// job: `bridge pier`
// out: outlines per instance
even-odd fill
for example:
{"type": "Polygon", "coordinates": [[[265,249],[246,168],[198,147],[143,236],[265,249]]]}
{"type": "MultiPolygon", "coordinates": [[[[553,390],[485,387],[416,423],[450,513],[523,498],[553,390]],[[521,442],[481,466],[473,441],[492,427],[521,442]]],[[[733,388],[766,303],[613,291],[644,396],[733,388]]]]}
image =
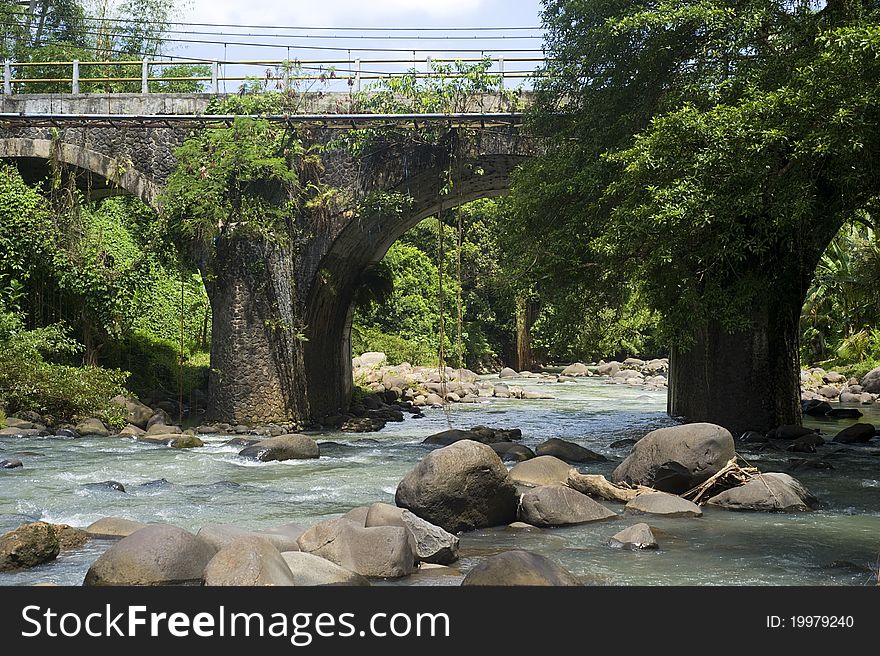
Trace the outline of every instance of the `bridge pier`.
{"type": "Polygon", "coordinates": [[[212,335],[208,414],[212,420],[245,423],[286,422],[306,419],[310,415],[306,393],[301,324],[295,287],[294,260],[288,247],[251,236],[232,236],[216,240],[214,256],[202,263],[202,271],[212,308],[212,335]]]}

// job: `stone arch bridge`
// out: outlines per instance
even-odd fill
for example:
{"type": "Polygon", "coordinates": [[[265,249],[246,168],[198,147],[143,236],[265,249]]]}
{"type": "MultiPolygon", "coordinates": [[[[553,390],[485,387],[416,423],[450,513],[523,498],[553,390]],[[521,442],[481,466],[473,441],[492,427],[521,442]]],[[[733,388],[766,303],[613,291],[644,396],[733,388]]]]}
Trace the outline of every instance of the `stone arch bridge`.
{"type": "MultiPolygon", "coordinates": [[[[356,159],[340,150],[324,154],[326,181],[352,201],[320,219],[305,213],[295,218],[302,237],[294,249],[232,237],[217,242],[211,277],[205,276],[213,317],[209,412],[213,419],[245,423],[296,420],[336,414],[348,406],[352,385],[350,343],[352,299],[365,271],[381,259],[395,240],[422,219],[467,201],[506,194],[513,170],[539,148],[510,121],[466,130],[448,130],[439,143],[396,142],[356,159]],[[361,211],[357,201],[379,193],[403,194],[410,202],[396,211],[361,211]],[[446,196],[440,193],[451,169],[454,191],[446,196]],[[292,324],[302,326],[301,335],[277,327],[292,324]]],[[[169,120],[174,117],[204,114],[211,96],[199,95],[101,95],[5,96],[0,103],[4,115],[18,114],[46,119],[27,122],[0,119],[0,158],[15,161],[26,178],[40,179],[50,161],[61,162],[94,197],[130,193],[156,209],[159,192],[175,164],[174,151],[197,125],[169,120]]],[[[310,100],[304,112],[347,114],[347,95],[322,94],[310,100]]],[[[482,111],[499,112],[498,97],[479,98],[482,111]]],[[[315,142],[327,141],[331,129],[318,127],[307,132],[315,142]]]]}

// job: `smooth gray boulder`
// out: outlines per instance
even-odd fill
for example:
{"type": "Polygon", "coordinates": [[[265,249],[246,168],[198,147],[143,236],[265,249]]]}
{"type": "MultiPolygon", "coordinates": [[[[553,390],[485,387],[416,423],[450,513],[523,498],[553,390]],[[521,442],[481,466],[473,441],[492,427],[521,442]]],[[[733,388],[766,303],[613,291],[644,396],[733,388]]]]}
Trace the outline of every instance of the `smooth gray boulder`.
{"type": "Polygon", "coordinates": [[[554,456],[543,455],[519,463],[510,470],[510,478],[516,483],[531,486],[562,484],[566,483],[571,465],[554,456]]]}
{"type": "Polygon", "coordinates": [[[874,437],[876,430],[873,424],[860,422],[847,427],[838,432],[833,439],[834,442],[847,444],[854,443],[864,443],[869,441],[874,437]]]}
{"type": "Polygon", "coordinates": [[[567,366],[562,370],[561,375],[566,376],[588,376],[590,372],[587,366],[580,362],[576,362],[567,366]]]}
{"type": "Polygon", "coordinates": [[[292,586],[296,584],[293,574],[279,552],[267,539],[251,536],[245,536],[233,540],[220,549],[207,564],[204,570],[204,581],[206,586],[292,586]]]}
{"type": "Polygon", "coordinates": [[[245,448],[239,452],[240,456],[265,462],[272,461],[284,461],[292,459],[312,459],[320,457],[320,450],[315,440],[304,435],[294,434],[288,434],[261,440],[245,448]]]}
{"type": "Polygon", "coordinates": [[[645,514],[660,515],[668,517],[701,517],[703,513],[699,506],[692,502],[675,495],[662,492],[642,494],[628,502],[625,507],[625,512],[635,514],[645,514]]]}
{"type": "Polygon", "coordinates": [[[612,473],[612,482],[641,485],[676,494],[682,493],[700,484],[722,469],[735,455],[734,440],[729,431],[721,426],[707,423],[695,423],[659,429],[649,433],[634,445],[630,454],[612,473]]]}
{"type": "Polygon", "coordinates": [[[109,431],[101,420],[94,418],[88,418],[81,421],[76,425],[75,429],[77,433],[84,437],[106,437],[110,435],[109,431]]]}
{"type": "Polygon", "coordinates": [[[451,533],[479,528],[508,524],[516,519],[517,493],[506,467],[491,447],[471,440],[464,440],[436,450],[424,457],[404,478],[398,486],[395,497],[396,504],[451,533]]]}
{"type": "Polygon", "coordinates": [[[741,486],[727,490],[708,499],[706,504],[731,510],[761,511],[804,512],[813,509],[817,500],[798,480],[784,473],[765,473],[757,476],[741,486]]]}
{"type": "Polygon", "coordinates": [[[216,549],[221,550],[236,540],[248,537],[263,539],[267,541],[279,552],[288,551],[294,551],[298,549],[297,540],[301,533],[294,535],[285,535],[278,533],[248,530],[234,525],[224,524],[207,524],[199,529],[196,535],[216,549]]]}
{"type": "Polygon", "coordinates": [[[411,574],[415,570],[416,557],[409,534],[406,529],[396,526],[361,527],[345,518],[323,521],[308,530],[298,540],[299,550],[324,558],[360,575],[372,577],[395,578],[411,574]]]}
{"type": "Polygon", "coordinates": [[[583,494],[563,485],[549,485],[535,488],[522,495],[518,516],[519,520],[533,526],[546,527],[585,523],[617,517],[616,513],[583,494]]]}
{"type": "Polygon", "coordinates": [[[369,580],[362,576],[346,569],[331,561],[313,554],[298,551],[296,552],[283,552],[281,555],[291,572],[296,586],[370,586],[369,580]]]}
{"type": "Polygon", "coordinates": [[[93,563],[86,574],[83,585],[90,586],[114,585],[118,586],[197,585],[201,584],[205,567],[217,552],[215,548],[183,529],[167,524],[150,524],[124,538],[112,546],[93,563]]]}
{"type": "Polygon", "coordinates": [[[498,374],[499,378],[515,378],[519,377],[519,373],[513,369],[508,367],[504,367],[498,374]]]}
{"type": "Polygon", "coordinates": [[[489,445],[503,461],[522,462],[533,458],[537,455],[528,447],[521,444],[510,442],[498,442],[489,445]]]}
{"type": "Polygon", "coordinates": [[[862,391],[875,394],[880,394],[880,366],[871,370],[861,379],[860,384],[862,388],[862,391]]]}
{"type": "Polygon", "coordinates": [[[610,547],[631,550],[655,549],[659,547],[654,535],[649,525],[645,523],[638,523],[623,530],[617,533],[610,538],[608,543],[610,547]]]}
{"type": "Polygon", "coordinates": [[[134,520],[118,517],[104,517],[90,524],[85,530],[92,538],[107,539],[118,539],[126,537],[139,530],[147,526],[147,524],[134,520]]]}
{"type": "Polygon", "coordinates": [[[460,539],[456,536],[435,525],[417,516],[408,510],[382,503],[377,503],[370,506],[365,522],[365,527],[384,526],[399,526],[405,528],[412,537],[411,541],[418,561],[443,565],[448,565],[458,560],[460,539]]]}
{"type": "Polygon", "coordinates": [[[153,410],[135,398],[118,395],[112,399],[112,402],[126,410],[126,421],[131,424],[141,429],[146,429],[149,421],[154,414],[153,410]]]}
{"type": "Polygon", "coordinates": [[[523,550],[512,550],[484,559],[467,574],[462,582],[461,586],[582,586],[581,581],[571,573],[551,560],[541,555],[523,550]]]}
{"type": "Polygon", "coordinates": [[[604,456],[573,442],[557,438],[552,438],[543,442],[536,447],[535,452],[537,456],[547,455],[556,457],[569,463],[580,463],[601,462],[607,460],[604,456]]]}

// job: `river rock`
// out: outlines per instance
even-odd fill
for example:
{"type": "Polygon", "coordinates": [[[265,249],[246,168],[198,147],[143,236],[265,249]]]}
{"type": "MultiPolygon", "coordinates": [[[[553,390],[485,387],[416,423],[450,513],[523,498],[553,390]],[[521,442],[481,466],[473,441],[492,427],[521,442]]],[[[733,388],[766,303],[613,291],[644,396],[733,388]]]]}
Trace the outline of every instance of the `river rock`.
{"type": "Polygon", "coordinates": [[[395,578],[411,574],[415,569],[416,557],[407,529],[397,526],[360,527],[344,518],[322,522],[306,531],[298,540],[299,550],[330,560],[344,568],[364,576],[395,578]]]}
{"type": "Polygon", "coordinates": [[[864,443],[869,441],[874,437],[876,430],[874,424],[864,423],[856,423],[840,431],[836,434],[833,440],[835,442],[847,444],[854,443],[864,443]]]}
{"type": "Polygon", "coordinates": [[[101,420],[94,418],[88,418],[81,421],[76,425],[75,429],[82,437],[92,437],[96,436],[101,437],[107,437],[110,433],[109,431],[101,420]]]}
{"type": "Polygon", "coordinates": [[[524,445],[510,442],[501,442],[488,445],[499,455],[502,461],[507,461],[520,462],[534,458],[536,454],[529,448],[524,445]]]}
{"type": "Polygon", "coordinates": [[[568,473],[571,468],[569,464],[554,456],[548,455],[542,455],[515,465],[510,471],[510,477],[515,483],[531,486],[538,486],[558,484],[565,484],[568,479],[568,473]]]}
{"type": "Polygon", "coordinates": [[[504,367],[499,373],[498,376],[503,379],[506,378],[515,378],[519,377],[519,373],[513,369],[508,367],[504,367]]]}
{"type": "Polygon", "coordinates": [[[819,388],[817,391],[819,395],[827,399],[835,399],[839,397],[841,392],[838,388],[828,385],[819,388]]]}
{"type": "Polygon", "coordinates": [[[645,514],[660,515],[668,517],[701,517],[703,513],[699,506],[692,502],[675,495],[662,492],[641,494],[627,503],[625,507],[625,512],[636,514],[645,514]]]}
{"type": "Polygon", "coordinates": [[[283,461],[293,459],[309,459],[318,458],[321,452],[315,440],[307,436],[296,434],[288,434],[259,441],[239,452],[240,456],[259,460],[264,462],[273,461],[283,461]]]}
{"type": "Polygon", "coordinates": [[[143,429],[147,429],[147,423],[153,415],[153,410],[138,400],[133,398],[120,395],[113,398],[112,402],[126,410],[126,421],[131,424],[143,429]]]}
{"type": "Polygon", "coordinates": [[[552,438],[536,446],[535,453],[539,456],[547,455],[556,457],[570,463],[578,463],[601,462],[607,460],[604,456],[575,443],[557,438],[552,438]]]}
{"type": "Polygon", "coordinates": [[[132,437],[136,438],[144,436],[146,433],[146,431],[132,424],[128,424],[120,431],[118,435],[124,437],[132,437]]]}
{"type": "Polygon", "coordinates": [[[474,440],[487,444],[507,442],[522,439],[522,431],[519,429],[507,429],[493,428],[483,425],[471,427],[470,432],[477,436],[474,440]]]}
{"type": "Polygon", "coordinates": [[[14,469],[23,467],[22,461],[16,458],[4,458],[0,460],[0,469],[14,469]]]}
{"type": "Polygon", "coordinates": [[[266,540],[279,552],[288,551],[294,551],[298,549],[297,542],[300,533],[286,535],[267,531],[250,531],[234,525],[224,524],[207,524],[198,530],[197,537],[208,543],[216,549],[221,550],[236,540],[243,538],[256,538],[266,540]]]}
{"type": "Polygon", "coordinates": [[[493,386],[492,391],[493,396],[499,398],[510,398],[510,388],[506,384],[500,383],[493,386]]]}
{"type": "Polygon", "coordinates": [[[462,582],[461,586],[581,586],[581,581],[571,573],[551,560],[539,554],[521,550],[512,550],[484,559],[467,574],[462,582]]]}
{"type": "Polygon", "coordinates": [[[83,585],[90,586],[113,585],[175,585],[200,584],[206,566],[216,553],[216,549],[186,530],[167,524],[151,524],[124,538],[112,546],[92,564],[85,577],[83,585]]]}
{"type": "Polygon", "coordinates": [[[786,473],[766,473],[757,476],[741,486],[727,490],[710,498],[706,504],[732,510],[801,512],[810,510],[815,505],[815,499],[801,483],[786,473]]]}
{"type": "Polygon", "coordinates": [[[125,493],[126,490],[123,484],[117,481],[111,480],[84,484],[84,487],[97,490],[110,490],[125,493]]]}
{"type": "Polygon", "coordinates": [[[450,429],[429,436],[422,441],[422,444],[433,445],[446,446],[462,440],[483,441],[475,433],[469,430],[454,429],[450,429]]]}
{"type": "Polygon", "coordinates": [[[89,541],[91,537],[85,530],[77,528],[64,524],[53,524],[58,536],[60,547],[62,551],[74,549],[81,547],[89,541]]]}
{"type": "Polygon", "coordinates": [[[219,550],[207,564],[204,571],[204,581],[206,586],[292,586],[296,584],[295,579],[285,560],[274,546],[267,540],[252,536],[246,536],[235,539],[219,550]]]}
{"type": "Polygon", "coordinates": [[[780,425],[779,427],[772,429],[767,433],[767,437],[770,439],[793,440],[807,435],[814,434],[816,430],[796,425],[780,425]]]}
{"type": "Polygon", "coordinates": [[[613,377],[621,368],[621,364],[615,361],[611,361],[611,362],[599,364],[596,371],[600,375],[613,377]]]}
{"type": "Polygon", "coordinates": [[[623,530],[617,533],[610,538],[608,543],[610,547],[632,550],[654,549],[658,548],[658,544],[654,535],[649,525],[645,523],[638,523],[623,530]]]}
{"type": "Polygon", "coordinates": [[[369,582],[365,577],[344,568],[329,560],[310,553],[300,552],[283,552],[281,555],[291,572],[296,586],[370,586],[369,582]]]}
{"type": "Polygon", "coordinates": [[[506,468],[498,456],[489,446],[469,440],[464,440],[436,450],[427,455],[401,480],[396,492],[396,504],[411,511],[420,517],[452,533],[464,530],[507,524],[516,518],[517,493],[506,468]]]}
{"type": "Polygon", "coordinates": [[[809,400],[804,400],[801,402],[803,414],[811,416],[823,416],[832,409],[831,404],[824,400],[811,399],[809,400]]]}
{"type": "Polygon", "coordinates": [[[371,368],[378,368],[385,364],[387,360],[386,354],[382,352],[367,352],[359,356],[360,366],[371,368]]]}
{"type": "Polygon", "coordinates": [[[877,367],[868,372],[860,381],[863,391],[875,394],[880,394],[880,367],[877,367]]]}
{"type": "Polygon", "coordinates": [[[673,493],[682,493],[703,482],[723,468],[735,455],[734,441],[729,431],[723,427],[708,423],[695,423],[658,429],[649,433],[635,444],[630,454],[612,473],[612,482],[642,485],[673,493]],[[680,470],[677,476],[660,476],[671,470],[680,470]],[[669,467],[670,462],[678,467],[669,467]]]}
{"type": "Polygon", "coordinates": [[[840,403],[861,403],[861,394],[859,393],[842,392],[839,396],[838,399],[840,403]]]}
{"type": "Polygon", "coordinates": [[[522,495],[518,515],[520,521],[539,527],[545,527],[584,523],[602,520],[618,516],[614,512],[598,503],[589,497],[566,486],[555,484],[538,487],[522,495]]]}
{"type": "Polygon", "coordinates": [[[0,572],[11,571],[32,567],[55,559],[60,551],[60,542],[57,529],[53,525],[43,522],[36,522],[23,525],[0,536],[0,572]]]}
{"type": "Polygon", "coordinates": [[[104,517],[90,524],[85,530],[92,538],[112,539],[124,538],[148,525],[141,522],[119,517],[104,517]]]}
{"type": "Polygon", "coordinates": [[[435,393],[429,393],[426,397],[426,404],[433,406],[440,406],[444,404],[443,398],[435,393]]]}
{"type": "Polygon", "coordinates": [[[843,408],[839,407],[837,408],[833,408],[824,415],[829,418],[843,419],[858,418],[864,414],[856,408],[843,408]]]}
{"type": "Polygon", "coordinates": [[[365,522],[365,527],[384,526],[399,526],[404,528],[410,533],[415,553],[418,561],[436,564],[447,565],[458,560],[459,546],[460,541],[458,537],[420,518],[408,510],[382,503],[377,503],[370,506],[365,522]]]}
{"type": "Polygon", "coordinates": [[[155,425],[172,426],[173,422],[168,412],[161,408],[157,408],[154,413],[147,422],[146,430],[148,430],[155,425]]]}
{"type": "Polygon", "coordinates": [[[55,433],[56,437],[79,439],[82,436],[72,427],[63,427],[56,430],[55,433]]]}
{"type": "Polygon", "coordinates": [[[576,362],[567,366],[562,370],[561,375],[566,376],[588,376],[590,372],[586,365],[580,362],[576,362]]]}
{"type": "Polygon", "coordinates": [[[630,438],[623,438],[625,439],[618,440],[610,444],[608,448],[614,448],[614,449],[631,447],[636,444],[637,440],[630,438]]]}

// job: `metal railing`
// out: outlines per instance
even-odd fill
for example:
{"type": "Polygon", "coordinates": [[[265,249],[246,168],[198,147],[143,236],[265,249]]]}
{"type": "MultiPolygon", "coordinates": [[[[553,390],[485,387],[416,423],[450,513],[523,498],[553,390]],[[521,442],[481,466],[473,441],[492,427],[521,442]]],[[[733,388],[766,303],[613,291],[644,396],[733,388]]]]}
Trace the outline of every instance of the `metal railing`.
{"type": "Polygon", "coordinates": [[[454,63],[473,64],[488,60],[492,64],[487,74],[497,76],[502,90],[506,80],[526,81],[536,75],[535,70],[546,60],[541,57],[512,57],[443,59],[428,57],[422,60],[395,59],[221,60],[149,60],[91,61],[5,62],[3,73],[3,95],[34,93],[66,93],[79,94],[86,85],[89,92],[119,92],[138,93],[147,93],[168,91],[170,83],[183,83],[190,92],[216,94],[227,92],[226,82],[238,83],[233,92],[244,82],[258,83],[267,89],[282,90],[299,89],[302,85],[322,83],[327,91],[340,87],[361,91],[363,83],[410,75],[419,78],[459,78],[467,76],[469,72],[456,70],[454,63]],[[163,75],[165,71],[182,65],[196,67],[197,75],[163,75]],[[447,70],[436,70],[437,63],[443,66],[454,64],[447,70]],[[83,75],[84,70],[92,74],[83,75]]]}

